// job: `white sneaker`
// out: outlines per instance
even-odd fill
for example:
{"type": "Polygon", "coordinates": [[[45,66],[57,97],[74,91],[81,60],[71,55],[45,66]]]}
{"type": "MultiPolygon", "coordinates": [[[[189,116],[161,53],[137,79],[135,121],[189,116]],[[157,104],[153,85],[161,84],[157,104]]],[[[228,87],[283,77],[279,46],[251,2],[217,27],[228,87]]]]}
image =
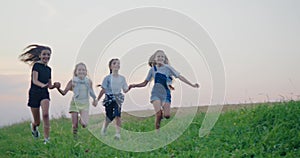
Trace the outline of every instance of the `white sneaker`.
{"type": "Polygon", "coordinates": [[[50,138],[44,138],[44,142],[42,143],[46,144],[50,143],[50,138]]]}
{"type": "Polygon", "coordinates": [[[38,132],[38,127],[36,127],[36,130],[33,130],[33,126],[31,122],[30,124],[31,132],[33,137],[36,139],[38,139],[40,135],[39,130],[38,132]]]}
{"type": "Polygon", "coordinates": [[[120,136],[121,137],[119,133],[116,133],[114,139],[116,140],[120,140],[120,136]]]}

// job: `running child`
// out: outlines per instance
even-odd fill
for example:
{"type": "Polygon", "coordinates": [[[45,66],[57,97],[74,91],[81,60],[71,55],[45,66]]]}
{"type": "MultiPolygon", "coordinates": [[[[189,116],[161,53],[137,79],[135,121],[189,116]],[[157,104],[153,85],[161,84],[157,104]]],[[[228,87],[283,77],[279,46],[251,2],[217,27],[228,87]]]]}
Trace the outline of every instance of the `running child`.
{"type": "Polygon", "coordinates": [[[103,105],[105,108],[106,114],[106,118],[103,123],[101,131],[101,135],[105,135],[108,126],[115,118],[116,126],[116,130],[115,139],[119,140],[121,136],[120,137],[121,119],[121,110],[122,104],[124,100],[124,96],[121,92],[122,89],[124,93],[127,93],[129,90],[125,77],[119,74],[120,64],[120,60],[118,59],[110,59],[109,64],[110,74],[105,77],[101,85],[102,89],[99,94],[97,100],[99,101],[103,95],[105,93],[105,97],[103,101],[103,105]]]}
{"type": "Polygon", "coordinates": [[[85,64],[83,63],[78,63],[75,67],[73,74],[73,78],[69,81],[64,90],[59,89],[58,87],[57,89],[63,96],[67,94],[69,90],[73,91],[74,95],[73,96],[70,104],[69,113],[71,114],[72,120],[72,124],[73,134],[76,138],[77,137],[78,127],[78,122],[83,126],[81,127],[86,128],[88,124],[89,118],[89,94],[93,99],[93,105],[97,104],[96,100],[96,96],[92,87],[92,82],[87,76],[87,68],[85,64]],[[79,117],[80,114],[80,119],[78,119],[79,117]]]}
{"type": "Polygon", "coordinates": [[[31,78],[31,85],[29,91],[29,99],[27,105],[31,108],[31,112],[33,117],[33,121],[34,122],[30,123],[31,132],[34,138],[39,138],[40,134],[38,130],[38,126],[40,125],[40,108],[41,106],[44,126],[44,144],[47,144],[49,142],[50,134],[49,108],[50,102],[50,98],[49,94],[48,89],[59,88],[61,83],[56,82],[52,85],[52,80],[51,69],[48,65],[52,52],[50,47],[39,45],[34,44],[28,46],[24,49],[24,53],[23,53],[18,57],[21,61],[32,65],[31,78]]]}
{"type": "Polygon", "coordinates": [[[129,86],[129,88],[144,87],[145,87],[152,78],[154,78],[154,85],[151,92],[151,97],[150,99],[156,113],[155,126],[155,127],[158,133],[159,132],[160,124],[161,121],[164,116],[167,120],[168,119],[170,118],[170,114],[171,96],[169,85],[170,80],[169,78],[175,76],[173,77],[178,78],[183,82],[195,88],[199,88],[199,85],[197,83],[193,84],[184,77],[172,67],[169,65],[169,61],[163,50],[158,50],[150,57],[148,62],[151,67],[145,80],[145,81],[142,82],[138,84],[133,84],[129,86]]]}

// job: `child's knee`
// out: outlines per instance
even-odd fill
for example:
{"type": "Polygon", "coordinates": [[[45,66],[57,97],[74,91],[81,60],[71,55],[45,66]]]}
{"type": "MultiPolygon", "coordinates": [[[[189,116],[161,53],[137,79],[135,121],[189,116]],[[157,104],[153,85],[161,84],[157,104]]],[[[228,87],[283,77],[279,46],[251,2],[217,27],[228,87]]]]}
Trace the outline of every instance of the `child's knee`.
{"type": "Polygon", "coordinates": [[[160,110],[155,114],[158,116],[162,116],[162,110],[160,110]]]}
{"type": "Polygon", "coordinates": [[[49,115],[50,114],[47,113],[43,114],[43,119],[46,120],[44,119],[49,119],[49,115]]]}

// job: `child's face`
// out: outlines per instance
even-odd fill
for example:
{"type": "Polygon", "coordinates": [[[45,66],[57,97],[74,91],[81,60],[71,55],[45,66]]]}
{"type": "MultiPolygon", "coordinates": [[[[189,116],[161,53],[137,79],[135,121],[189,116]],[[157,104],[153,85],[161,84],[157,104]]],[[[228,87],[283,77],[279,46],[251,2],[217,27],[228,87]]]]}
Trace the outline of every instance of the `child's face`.
{"type": "Polygon", "coordinates": [[[112,71],[118,71],[120,68],[120,61],[118,60],[114,60],[111,65],[110,67],[112,71]]]}
{"type": "Polygon", "coordinates": [[[76,76],[80,78],[83,78],[87,75],[87,71],[84,65],[78,65],[76,71],[76,76]]]}
{"type": "Polygon", "coordinates": [[[41,62],[47,64],[48,63],[50,59],[51,53],[49,50],[42,50],[40,55],[39,56],[41,62]]]}
{"type": "Polygon", "coordinates": [[[165,61],[165,54],[162,52],[158,52],[155,57],[155,60],[157,64],[159,64],[163,65],[165,61]]]}

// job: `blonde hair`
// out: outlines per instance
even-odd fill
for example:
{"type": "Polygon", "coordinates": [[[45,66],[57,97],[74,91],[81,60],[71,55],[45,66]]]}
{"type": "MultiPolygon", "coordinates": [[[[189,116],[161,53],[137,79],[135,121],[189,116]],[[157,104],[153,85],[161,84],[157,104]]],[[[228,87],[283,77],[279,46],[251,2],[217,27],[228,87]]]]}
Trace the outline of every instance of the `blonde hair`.
{"type": "Polygon", "coordinates": [[[87,67],[86,66],[83,62],[79,62],[81,63],[76,64],[73,74],[74,77],[77,77],[76,73],[77,69],[80,65],[84,66],[87,72],[87,67]]]}
{"type": "Polygon", "coordinates": [[[156,50],[154,54],[150,56],[150,57],[148,61],[148,65],[151,67],[156,66],[154,65],[158,65],[157,64],[155,60],[156,57],[159,52],[160,54],[160,52],[164,54],[165,58],[164,64],[170,64],[169,60],[164,51],[162,50],[156,50]]]}

